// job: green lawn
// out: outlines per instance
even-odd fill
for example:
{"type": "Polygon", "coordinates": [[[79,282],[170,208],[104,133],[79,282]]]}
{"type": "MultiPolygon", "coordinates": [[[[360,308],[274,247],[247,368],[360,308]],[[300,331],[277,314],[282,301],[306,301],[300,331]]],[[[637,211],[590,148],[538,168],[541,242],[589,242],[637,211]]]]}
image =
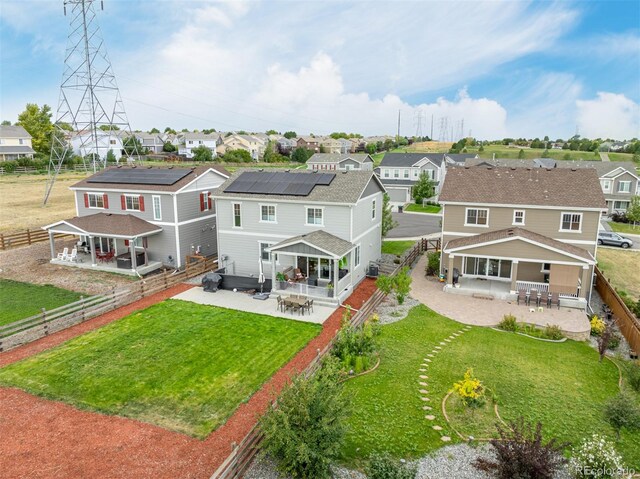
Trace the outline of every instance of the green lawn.
{"type": "Polygon", "coordinates": [[[611,229],[616,232],[621,233],[640,235],[640,225],[636,225],[625,223],[609,222],[611,229]]]}
{"type": "Polygon", "coordinates": [[[408,205],[403,209],[406,211],[424,213],[439,213],[441,209],[441,206],[431,205],[420,205],[413,203],[408,205]]]}
{"type": "Polygon", "coordinates": [[[13,281],[10,280],[0,279],[0,326],[8,324],[28,317],[36,314],[40,312],[41,308],[52,309],[79,300],[81,295],[78,293],[63,289],[50,285],[38,285],[13,281]]]}
{"type": "Polygon", "coordinates": [[[613,286],[619,290],[623,290],[634,298],[640,299],[640,252],[636,251],[608,248],[599,248],[597,254],[598,266],[613,286]]]}
{"type": "Polygon", "coordinates": [[[401,255],[407,250],[417,243],[414,241],[382,241],[382,254],[388,254],[401,255]]]}
{"type": "MultiPolygon", "coordinates": [[[[548,343],[508,333],[477,327],[448,343],[432,360],[425,373],[418,372],[423,359],[430,351],[453,332],[462,329],[460,324],[439,315],[422,305],[412,310],[407,318],[397,323],[383,326],[380,338],[382,359],[379,368],[372,373],[346,382],[346,391],[354,396],[354,412],[350,422],[351,427],[343,456],[347,463],[356,464],[373,451],[387,451],[398,457],[410,458],[417,457],[443,446],[441,435],[450,435],[456,443],[456,436],[443,420],[440,403],[455,381],[460,380],[468,367],[472,367],[476,376],[497,394],[500,414],[507,421],[522,415],[530,421],[542,421],[546,435],[577,443],[592,432],[602,432],[614,438],[613,432],[603,420],[601,410],[604,401],[617,393],[618,371],[610,361],[598,362],[597,352],[586,344],[578,342],[548,343]],[[420,400],[419,374],[427,375],[429,403],[420,400]],[[425,420],[425,414],[435,414],[436,421],[425,420]],[[428,412],[421,409],[426,403],[434,409],[428,412]],[[439,432],[432,429],[434,423],[445,429],[439,432]]],[[[623,433],[622,440],[617,446],[628,464],[637,469],[640,465],[640,433],[623,433]]]]}
{"type": "Polygon", "coordinates": [[[0,369],[0,385],[19,387],[31,393],[66,402],[81,408],[133,418],[201,438],[223,424],[238,406],[249,399],[252,394],[282,366],[320,332],[319,325],[213,307],[177,300],[167,300],[30,358],[0,369]]]}

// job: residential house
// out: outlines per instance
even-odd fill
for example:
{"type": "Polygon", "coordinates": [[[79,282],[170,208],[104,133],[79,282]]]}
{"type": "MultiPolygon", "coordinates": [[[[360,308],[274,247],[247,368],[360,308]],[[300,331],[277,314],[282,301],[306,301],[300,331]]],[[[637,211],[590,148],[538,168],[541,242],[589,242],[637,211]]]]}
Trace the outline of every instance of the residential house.
{"type": "Polygon", "coordinates": [[[632,195],[640,195],[640,178],[634,163],[628,162],[605,162],[596,160],[592,161],[574,161],[556,160],[549,158],[538,158],[531,160],[505,159],[484,160],[476,159],[467,160],[466,166],[482,166],[486,167],[497,166],[540,168],[590,168],[596,170],[606,202],[606,213],[623,212],[629,207],[632,195]]]}
{"type": "Polygon", "coordinates": [[[436,196],[438,193],[440,184],[444,178],[446,171],[446,163],[444,154],[440,153],[386,153],[379,166],[378,171],[380,179],[388,193],[392,202],[403,204],[412,201],[412,189],[423,171],[428,177],[436,183],[436,196]]]}
{"type": "Polygon", "coordinates": [[[331,173],[305,170],[281,171],[276,172],[254,171],[238,171],[213,193],[218,215],[217,229],[219,257],[223,273],[236,279],[243,278],[246,284],[258,289],[261,272],[267,281],[266,288],[281,294],[299,294],[335,303],[344,300],[364,277],[370,261],[378,260],[381,255],[381,229],[383,196],[384,188],[372,171],[346,171],[331,173]]]}
{"type": "Polygon", "coordinates": [[[227,151],[241,149],[249,152],[253,161],[258,161],[264,154],[266,148],[267,142],[262,139],[252,135],[238,134],[232,134],[232,135],[225,137],[222,144],[218,149],[219,153],[223,154],[227,151]]]}
{"type": "Polygon", "coordinates": [[[453,167],[448,171],[438,199],[443,206],[441,268],[447,279],[446,291],[464,294],[480,294],[494,298],[513,299],[519,290],[558,293],[563,306],[585,308],[589,297],[597,249],[597,238],[601,210],[606,206],[596,170],[588,168],[577,169],[563,168],[548,169],[495,167],[491,168],[453,167]],[[456,273],[463,275],[455,286],[456,273]]]}
{"type": "Polygon", "coordinates": [[[343,146],[341,142],[336,139],[330,137],[326,137],[321,139],[319,143],[320,145],[320,150],[325,153],[334,154],[339,154],[342,152],[343,146]]]}
{"type": "Polygon", "coordinates": [[[289,139],[282,137],[276,141],[276,146],[278,153],[285,155],[289,155],[297,146],[297,141],[294,139],[289,139]]]}
{"type": "Polygon", "coordinates": [[[193,158],[194,154],[193,149],[202,146],[204,146],[211,150],[214,158],[217,156],[217,147],[222,144],[222,139],[220,133],[214,132],[210,133],[190,132],[186,132],[179,135],[181,142],[178,149],[178,154],[186,156],[188,158],[193,158]]]}
{"type": "Polygon", "coordinates": [[[297,148],[304,148],[311,151],[316,152],[320,152],[320,144],[321,138],[317,138],[312,136],[302,136],[297,139],[297,148]]]}
{"type": "Polygon", "coordinates": [[[355,153],[356,150],[353,142],[349,139],[343,138],[339,138],[338,141],[341,145],[341,148],[340,153],[343,154],[351,153],[355,153]]]}
{"type": "Polygon", "coordinates": [[[172,168],[112,167],[99,172],[73,185],[70,189],[74,192],[77,216],[43,227],[50,233],[51,263],[141,275],[162,267],[179,268],[183,266],[187,255],[197,254],[207,256],[216,254],[216,209],[210,193],[229,177],[229,173],[221,167],[204,165],[196,168],[172,168]],[[61,258],[55,248],[54,233],[64,233],[78,236],[81,247],[79,255],[74,262],[61,258]]]}
{"type": "Polygon", "coordinates": [[[458,153],[460,154],[445,153],[444,156],[447,164],[450,165],[461,166],[465,166],[465,161],[472,159],[477,159],[479,154],[469,153],[458,153]]]}
{"type": "Polygon", "coordinates": [[[138,141],[139,141],[143,149],[155,154],[162,153],[164,145],[164,141],[161,134],[155,133],[137,132],[133,134],[138,141]]]}
{"type": "Polygon", "coordinates": [[[342,154],[320,153],[314,153],[307,161],[307,169],[312,170],[329,170],[333,171],[342,170],[361,170],[372,171],[374,162],[370,155],[364,153],[356,154],[342,154]]]}
{"type": "Polygon", "coordinates": [[[118,162],[125,154],[124,147],[124,143],[129,134],[121,130],[106,131],[97,129],[95,139],[91,133],[85,130],[70,133],[69,138],[72,150],[75,154],[84,158],[92,154],[97,153],[100,158],[106,158],[107,154],[111,151],[118,162]]]}
{"type": "Polygon", "coordinates": [[[12,160],[16,160],[23,157],[32,158],[35,152],[32,147],[32,136],[21,126],[2,125],[0,128],[0,161],[12,160]]]}

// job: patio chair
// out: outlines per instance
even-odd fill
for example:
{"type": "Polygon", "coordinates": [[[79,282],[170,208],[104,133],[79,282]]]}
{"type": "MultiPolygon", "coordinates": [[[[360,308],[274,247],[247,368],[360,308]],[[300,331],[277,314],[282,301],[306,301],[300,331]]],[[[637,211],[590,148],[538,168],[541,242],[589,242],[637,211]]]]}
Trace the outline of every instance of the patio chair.
{"type": "Polygon", "coordinates": [[[299,268],[295,268],[297,269],[294,269],[294,281],[299,282],[304,282],[306,279],[299,268]]]}
{"type": "Polygon", "coordinates": [[[57,259],[60,260],[67,260],[69,249],[68,247],[65,247],[62,253],[58,253],[57,255],[57,259]]]}
{"type": "Polygon", "coordinates": [[[535,302],[536,307],[539,303],[540,298],[539,293],[537,289],[531,289],[530,291],[529,300],[529,304],[532,304],[530,303],[535,302]]]}
{"type": "Polygon", "coordinates": [[[538,302],[538,306],[543,305],[544,305],[548,306],[550,298],[549,293],[548,291],[542,291],[538,302]]]}
{"type": "Polygon", "coordinates": [[[283,311],[284,313],[284,303],[281,296],[279,294],[276,298],[277,302],[277,310],[279,311],[283,311]]]}
{"type": "Polygon", "coordinates": [[[303,311],[303,307],[300,303],[294,302],[292,304],[291,302],[291,307],[292,313],[297,311],[301,315],[303,311]]]}
{"type": "Polygon", "coordinates": [[[67,261],[72,262],[76,262],[78,261],[77,248],[73,248],[70,255],[66,258],[67,261]]]}
{"type": "Polygon", "coordinates": [[[313,308],[314,300],[312,299],[308,301],[307,302],[307,309],[313,312],[313,308]]]}
{"type": "Polygon", "coordinates": [[[552,292],[550,298],[549,303],[549,307],[554,306],[552,305],[557,305],[557,308],[560,309],[560,304],[559,293],[555,292],[552,292]]]}
{"type": "Polygon", "coordinates": [[[292,302],[285,299],[282,303],[283,305],[284,310],[282,311],[286,312],[288,310],[293,308],[293,304],[292,302]]]}
{"type": "Polygon", "coordinates": [[[526,292],[524,289],[520,289],[519,291],[518,289],[517,304],[519,305],[521,301],[526,305],[528,304],[528,302],[526,292]]]}

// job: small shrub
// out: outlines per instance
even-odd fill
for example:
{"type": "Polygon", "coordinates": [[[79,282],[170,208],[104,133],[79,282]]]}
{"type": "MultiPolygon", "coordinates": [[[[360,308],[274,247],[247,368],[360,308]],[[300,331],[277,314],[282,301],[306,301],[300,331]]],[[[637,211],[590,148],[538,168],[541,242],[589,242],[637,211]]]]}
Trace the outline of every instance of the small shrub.
{"type": "Polygon", "coordinates": [[[607,348],[609,350],[614,351],[618,348],[620,344],[622,339],[620,334],[614,331],[612,331],[607,348]]]}
{"type": "Polygon", "coordinates": [[[543,331],[543,337],[547,339],[554,340],[560,340],[565,337],[559,326],[555,325],[548,325],[548,323],[543,331]]]}
{"type": "Polygon", "coordinates": [[[606,327],[606,323],[600,318],[596,315],[592,315],[590,322],[591,330],[591,335],[594,336],[599,336],[605,331],[606,327]]]}
{"type": "Polygon", "coordinates": [[[332,351],[332,355],[339,359],[341,369],[345,371],[357,374],[368,369],[371,362],[370,357],[376,352],[377,348],[375,340],[375,336],[379,333],[379,329],[368,319],[361,327],[355,328],[350,324],[349,319],[344,316],[341,328],[336,337],[332,351]]]}
{"type": "Polygon", "coordinates": [[[405,266],[395,275],[394,280],[394,288],[396,297],[398,304],[402,305],[407,295],[409,294],[412,281],[409,271],[409,267],[405,266]]]}
{"type": "Polygon", "coordinates": [[[518,329],[517,321],[515,315],[508,314],[503,316],[503,318],[498,325],[498,329],[499,328],[506,331],[516,332],[518,329]]]}
{"type": "Polygon", "coordinates": [[[378,289],[382,291],[385,295],[389,295],[393,288],[393,277],[385,275],[380,275],[376,281],[376,285],[378,289]]]}
{"type": "Polygon", "coordinates": [[[3,167],[5,172],[10,173],[14,172],[16,168],[18,165],[17,161],[13,160],[8,160],[3,162],[0,166],[2,166],[3,167]]]}
{"type": "Polygon", "coordinates": [[[481,407],[485,402],[485,389],[480,380],[473,376],[473,369],[470,368],[465,372],[463,380],[462,380],[453,384],[453,391],[457,393],[460,398],[467,407],[474,408],[481,407]]]}
{"type": "Polygon", "coordinates": [[[636,392],[640,392],[640,363],[636,362],[631,362],[626,366],[627,376],[627,381],[630,387],[636,392]]]}
{"type": "Polygon", "coordinates": [[[440,269],[440,252],[432,252],[427,252],[427,263],[425,269],[426,275],[434,275],[438,273],[440,269]]]}
{"type": "Polygon", "coordinates": [[[366,472],[368,479],[414,479],[417,473],[417,467],[402,463],[392,458],[387,452],[383,454],[375,454],[371,456],[366,472]]]}
{"type": "Polygon", "coordinates": [[[620,440],[620,433],[622,429],[630,430],[635,430],[640,428],[640,411],[634,399],[629,393],[622,392],[607,401],[604,406],[604,416],[607,421],[615,431],[617,440],[620,440]]]}
{"type": "Polygon", "coordinates": [[[617,453],[613,443],[609,441],[604,437],[594,433],[592,437],[584,440],[579,447],[573,450],[570,462],[570,470],[576,478],[605,479],[619,477],[619,473],[623,467],[623,463],[621,458],[617,453]]]}
{"type": "Polygon", "coordinates": [[[605,355],[612,337],[612,329],[609,327],[605,327],[604,331],[598,336],[597,341],[599,356],[599,360],[602,361],[605,355]]]}
{"type": "Polygon", "coordinates": [[[495,450],[496,456],[495,462],[485,459],[478,459],[473,464],[477,469],[491,474],[498,479],[552,479],[558,469],[567,462],[562,455],[562,450],[569,445],[558,443],[555,437],[545,443],[543,439],[541,422],[534,427],[521,418],[507,427],[497,424],[499,439],[494,439],[490,441],[495,450]]]}

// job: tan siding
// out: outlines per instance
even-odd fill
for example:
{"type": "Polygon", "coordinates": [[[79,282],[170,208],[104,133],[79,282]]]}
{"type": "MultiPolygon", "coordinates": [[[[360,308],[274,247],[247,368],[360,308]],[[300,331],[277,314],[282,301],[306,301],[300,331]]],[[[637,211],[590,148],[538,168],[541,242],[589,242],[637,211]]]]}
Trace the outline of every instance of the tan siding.
{"type": "Polygon", "coordinates": [[[563,254],[550,251],[539,246],[535,245],[519,240],[513,240],[511,241],[465,249],[464,251],[456,252],[452,254],[472,256],[477,255],[492,257],[528,259],[533,260],[544,260],[544,262],[552,262],[556,261],[563,262],[578,262],[582,263],[582,261],[563,254]]]}
{"type": "Polygon", "coordinates": [[[523,262],[519,262],[518,267],[517,279],[521,281],[525,281],[542,282],[544,278],[544,274],[541,272],[542,264],[538,263],[523,262]]]}

